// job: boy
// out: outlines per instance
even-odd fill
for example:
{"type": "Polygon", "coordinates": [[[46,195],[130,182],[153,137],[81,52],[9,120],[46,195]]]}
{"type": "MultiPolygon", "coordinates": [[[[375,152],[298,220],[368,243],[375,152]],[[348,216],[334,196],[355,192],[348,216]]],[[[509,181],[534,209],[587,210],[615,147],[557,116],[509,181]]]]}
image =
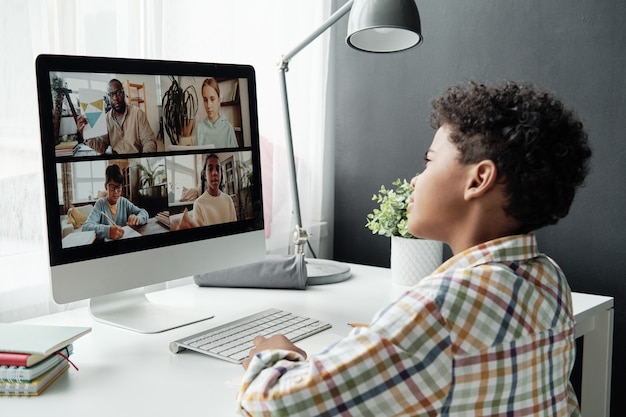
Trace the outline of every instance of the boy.
{"type": "Polygon", "coordinates": [[[95,205],[82,228],[83,231],[95,230],[97,239],[110,239],[115,240],[123,238],[124,234],[123,226],[127,225],[132,226],[139,226],[147,223],[149,216],[148,212],[144,209],[138,207],[129,200],[121,196],[124,181],[124,177],[120,167],[115,164],[107,166],[105,173],[105,182],[104,186],[107,191],[107,196],[103,197],[96,201],[95,205]]]}
{"type": "Polygon", "coordinates": [[[409,229],[414,236],[444,241],[451,247],[454,256],[392,304],[380,311],[367,328],[358,328],[324,352],[306,360],[306,354],[283,337],[257,338],[249,359],[244,364],[246,372],[238,398],[240,408],[250,415],[343,415],[378,416],[464,415],[567,416],[579,414],[577,400],[568,378],[574,361],[574,325],[570,290],[561,269],[549,258],[539,253],[532,230],[555,223],[567,214],[576,190],[584,182],[591,153],[582,124],[552,96],[529,85],[510,83],[494,86],[471,84],[451,88],[433,103],[432,126],[438,130],[426,155],[426,169],[412,181],[415,190],[408,205],[409,229]]]}

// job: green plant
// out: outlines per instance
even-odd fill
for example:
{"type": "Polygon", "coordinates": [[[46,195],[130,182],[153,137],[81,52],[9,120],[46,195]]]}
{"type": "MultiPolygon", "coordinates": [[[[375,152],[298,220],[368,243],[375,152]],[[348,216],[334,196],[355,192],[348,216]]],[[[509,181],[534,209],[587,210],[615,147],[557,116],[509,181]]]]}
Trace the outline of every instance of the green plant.
{"type": "Polygon", "coordinates": [[[413,191],[413,188],[407,180],[396,179],[392,184],[396,188],[389,189],[382,185],[378,193],[373,195],[372,200],[379,204],[379,208],[375,208],[372,213],[368,214],[366,226],[372,233],[387,236],[387,237],[396,236],[411,238],[413,237],[408,230],[407,217],[407,207],[409,198],[413,191]]]}
{"type": "Polygon", "coordinates": [[[238,215],[238,219],[244,219],[253,213],[249,213],[252,207],[252,193],[250,188],[253,184],[253,169],[252,165],[240,160],[235,160],[235,166],[238,172],[239,183],[238,194],[239,194],[238,215]]]}
{"type": "Polygon", "coordinates": [[[166,174],[165,168],[162,158],[156,164],[152,165],[149,159],[145,159],[145,164],[140,164],[138,165],[141,171],[140,184],[141,182],[141,188],[146,188],[154,186],[161,182],[164,178],[166,174]]]}
{"type": "Polygon", "coordinates": [[[178,144],[180,136],[183,135],[183,129],[187,128],[193,121],[197,112],[198,106],[198,102],[197,93],[194,86],[190,85],[183,89],[180,84],[180,76],[178,80],[174,77],[170,75],[171,85],[162,97],[163,119],[163,126],[171,141],[174,145],[178,144]]]}

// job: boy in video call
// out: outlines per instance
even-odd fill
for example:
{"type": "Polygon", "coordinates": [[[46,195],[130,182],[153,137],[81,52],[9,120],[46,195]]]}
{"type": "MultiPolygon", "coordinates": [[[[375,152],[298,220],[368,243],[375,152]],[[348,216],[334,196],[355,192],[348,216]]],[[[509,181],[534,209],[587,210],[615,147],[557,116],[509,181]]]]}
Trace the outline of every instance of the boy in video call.
{"type": "Polygon", "coordinates": [[[114,240],[121,239],[124,235],[124,231],[123,226],[127,225],[132,226],[139,226],[147,223],[149,216],[148,212],[144,209],[138,207],[126,198],[121,196],[124,179],[122,172],[119,166],[114,164],[107,167],[105,173],[106,180],[105,185],[107,196],[103,197],[96,201],[95,205],[83,226],[81,230],[88,231],[92,230],[96,232],[97,239],[104,239],[106,238],[114,240]]]}
{"type": "Polygon", "coordinates": [[[453,87],[433,102],[431,122],[437,133],[425,155],[426,167],[411,183],[415,187],[407,208],[409,229],[414,236],[446,242],[454,255],[428,276],[374,316],[368,326],[354,328],[349,335],[317,354],[309,356],[282,336],[259,337],[243,365],[246,370],[237,400],[243,414],[255,416],[363,415],[374,416],[467,415],[562,416],[580,415],[577,399],[569,380],[575,357],[574,323],[570,289],[560,266],[539,251],[532,231],[556,222],[567,215],[576,192],[586,177],[591,152],[582,123],[551,94],[527,84],[507,83],[488,86],[475,83],[453,87]]]}
{"type": "MultiPolygon", "coordinates": [[[[121,81],[112,78],[108,84],[107,93],[112,107],[106,114],[107,134],[103,136],[87,139],[83,142],[98,153],[105,153],[110,145],[112,153],[119,154],[145,153],[157,151],[156,135],[150,126],[145,113],[140,108],[126,104],[126,96],[121,81]]],[[[81,115],[77,120],[78,133],[82,136],[83,131],[88,122],[85,116],[81,115]]]]}

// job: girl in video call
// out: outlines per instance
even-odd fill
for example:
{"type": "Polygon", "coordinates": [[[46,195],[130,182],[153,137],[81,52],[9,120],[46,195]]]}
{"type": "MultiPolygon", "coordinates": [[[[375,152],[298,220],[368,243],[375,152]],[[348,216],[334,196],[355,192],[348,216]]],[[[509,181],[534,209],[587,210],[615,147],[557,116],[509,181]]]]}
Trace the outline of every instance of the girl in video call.
{"type": "Polygon", "coordinates": [[[218,156],[214,154],[209,154],[205,160],[201,176],[202,185],[206,188],[199,198],[195,200],[193,207],[194,217],[198,224],[202,226],[236,221],[237,219],[234,203],[229,195],[221,191],[222,181],[222,171],[221,162],[218,156]]]}
{"type": "Polygon", "coordinates": [[[232,148],[238,146],[233,126],[220,112],[221,108],[221,100],[219,84],[214,78],[206,78],[203,83],[201,91],[205,110],[207,114],[207,118],[198,126],[197,139],[197,145],[213,145],[217,148],[232,148]]]}

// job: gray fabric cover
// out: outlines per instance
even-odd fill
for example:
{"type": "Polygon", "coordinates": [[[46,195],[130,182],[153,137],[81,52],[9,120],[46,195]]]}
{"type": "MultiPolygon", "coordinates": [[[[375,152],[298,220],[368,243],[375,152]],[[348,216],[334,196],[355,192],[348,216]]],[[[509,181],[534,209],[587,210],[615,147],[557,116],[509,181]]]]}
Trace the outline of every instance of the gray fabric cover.
{"type": "Polygon", "coordinates": [[[307,285],[307,272],[305,260],[303,255],[291,255],[287,256],[269,255],[265,260],[258,262],[235,267],[223,270],[196,275],[194,277],[194,281],[198,286],[205,287],[232,287],[245,288],[306,289],[307,285]]]}

